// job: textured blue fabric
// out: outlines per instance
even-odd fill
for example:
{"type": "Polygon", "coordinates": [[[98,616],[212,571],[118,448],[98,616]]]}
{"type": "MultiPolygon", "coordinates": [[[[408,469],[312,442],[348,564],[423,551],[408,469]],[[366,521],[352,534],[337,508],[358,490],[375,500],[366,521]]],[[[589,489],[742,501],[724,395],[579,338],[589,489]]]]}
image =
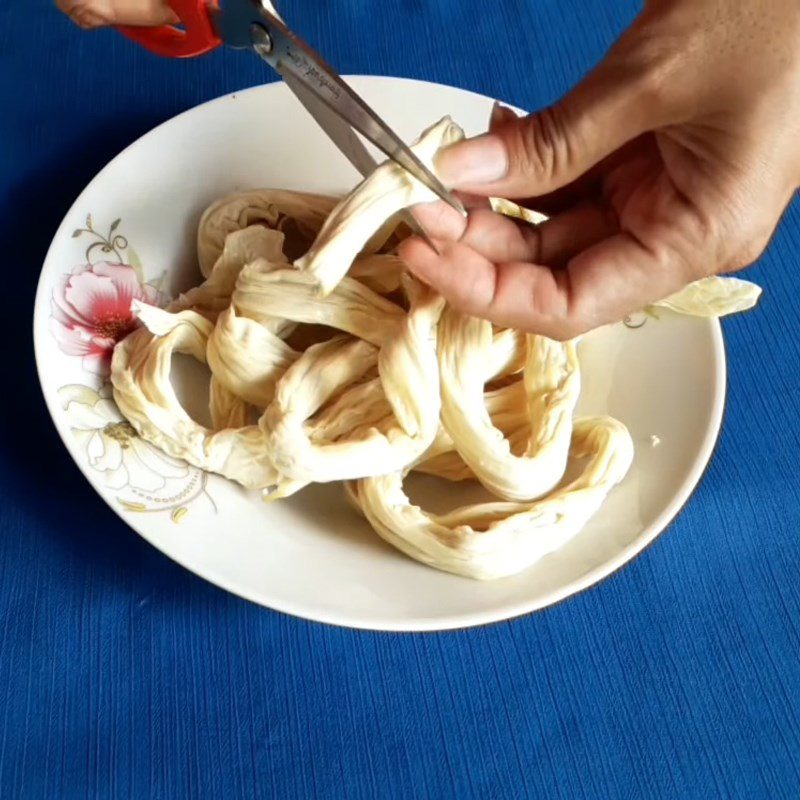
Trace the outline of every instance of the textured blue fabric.
{"type": "MultiPolygon", "coordinates": [[[[800,208],[792,208],[765,258],[751,273],[767,290],[758,311],[725,323],[731,376],[725,426],[715,457],[695,497],[668,531],[632,564],[594,589],[537,615],[466,632],[403,636],[354,632],[291,619],[236,599],[184,571],[147,545],[98,500],[57,439],[39,394],[29,332],[35,282],[50,237],[75,195],[108,159],[155,124],[204,100],[263,81],[266,73],[255,59],[229,52],[190,62],[159,61],[111,32],[80,34],[44,0],[12,0],[0,6],[0,231],[3,274],[8,277],[2,314],[2,353],[16,365],[3,375],[0,415],[0,798],[540,798],[797,798],[800,794],[800,503],[798,496],[800,322],[797,261],[800,254],[800,208]]],[[[595,62],[638,10],[629,0],[508,0],[492,4],[473,0],[285,0],[292,22],[344,72],[420,77],[477,90],[532,109],[553,100],[595,62]]]]}

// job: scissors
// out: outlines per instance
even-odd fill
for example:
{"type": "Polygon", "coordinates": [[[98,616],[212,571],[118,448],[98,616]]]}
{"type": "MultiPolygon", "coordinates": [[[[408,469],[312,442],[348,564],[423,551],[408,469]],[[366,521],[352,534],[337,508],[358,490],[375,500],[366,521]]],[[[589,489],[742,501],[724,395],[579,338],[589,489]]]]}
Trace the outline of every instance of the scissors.
{"type": "MultiPolygon", "coordinates": [[[[184,58],[202,55],[224,45],[238,49],[251,49],[277,72],[338,148],[365,178],[379,165],[357,135],[355,130],[385,155],[408,172],[441,199],[465,216],[466,212],[461,203],[419,159],[403,141],[325,61],[287,27],[269,1],[248,0],[204,0],[167,0],[183,28],[168,25],[151,28],[120,26],[118,30],[153,53],[167,57],[184,58]]],[[[403,218],[413,230],[432,244],[423,228],[409,212],[403,218]]]]}

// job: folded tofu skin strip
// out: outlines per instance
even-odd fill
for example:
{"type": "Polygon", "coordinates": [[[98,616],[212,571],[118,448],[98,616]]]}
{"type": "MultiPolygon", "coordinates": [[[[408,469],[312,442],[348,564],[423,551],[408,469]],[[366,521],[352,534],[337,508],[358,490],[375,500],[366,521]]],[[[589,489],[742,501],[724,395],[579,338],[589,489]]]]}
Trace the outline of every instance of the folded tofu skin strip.
{"type": "MultiPolygon", "coordinates": [[[[282,499],[313,483],[342,481],[344,493],[379,536],[408,556],[432,567],[476,579],[495,579],[521,572],[574,537],[625,477],[633,460],[633,442],[623,423],[608,417],[575,417],[581,386],[579,345],[498,327],[450,308],[438,294],[411,276],[395,252],[408,232],[399,216],[406,208],[435,199],[429,190],[396,164],[387,161],[343,199],[275,189],[243,192],[217,201],[203,214],[198,231],[199,270],[205,280],[163,309],[132,301],[140,326],[115,347],[111,377],[116,405],[142,438],[171,455],[261,493],[267,503],[282,499]],[[478,480],[494,499],[439,515],[415,505],[404,492],[404,479],[413,470],[451,481],[478,480]],[[198,423],[183,409],[169,378],[174,353],[183,353],[209,366],[210,426],[198,423]]],[[[650,308],[691,315],[719,316],[753,307],[761,289],[743,280],[716,277],[699,281],[650,308]]],[[[436,152],[464,136],[448,116],[426,130],[412,148],[423,163],[434,170],[436,152]]],[[[494,210],[531,226],[545,219],[500,198],[491,199],[494,210]]]]}

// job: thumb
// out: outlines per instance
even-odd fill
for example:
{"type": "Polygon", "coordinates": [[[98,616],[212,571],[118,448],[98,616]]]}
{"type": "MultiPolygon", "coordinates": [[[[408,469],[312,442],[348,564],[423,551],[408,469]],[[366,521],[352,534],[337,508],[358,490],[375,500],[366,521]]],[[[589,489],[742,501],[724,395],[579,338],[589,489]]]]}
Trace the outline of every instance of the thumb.
{"type": "Polygon", "coordinates": [[[439,153],[436,164],[437,174],[446,185],[477,194],[518,198],[544,195],[569,184],[619,148],[643,133],[667,123],[662,95],[649,89],[647,75],[638,67],[622,68],[617,57],[610,55],[599,67],[560,101],[549,108],[522,118],[493,111],[489,133],[454,144],[439,153]]]}

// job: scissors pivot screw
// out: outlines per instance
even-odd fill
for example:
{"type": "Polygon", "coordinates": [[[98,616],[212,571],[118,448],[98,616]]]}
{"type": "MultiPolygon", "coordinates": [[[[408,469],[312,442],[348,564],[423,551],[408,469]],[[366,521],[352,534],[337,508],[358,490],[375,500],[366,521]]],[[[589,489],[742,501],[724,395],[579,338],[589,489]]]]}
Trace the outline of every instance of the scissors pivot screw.
{"type": "Polygon", "coordinates": [[[251,34],[253,43],[253,47],[260,56],[268,55],[272,52],[273,46],[272,38],[267,30],[259,24],[251,24],[251,34]]]}

